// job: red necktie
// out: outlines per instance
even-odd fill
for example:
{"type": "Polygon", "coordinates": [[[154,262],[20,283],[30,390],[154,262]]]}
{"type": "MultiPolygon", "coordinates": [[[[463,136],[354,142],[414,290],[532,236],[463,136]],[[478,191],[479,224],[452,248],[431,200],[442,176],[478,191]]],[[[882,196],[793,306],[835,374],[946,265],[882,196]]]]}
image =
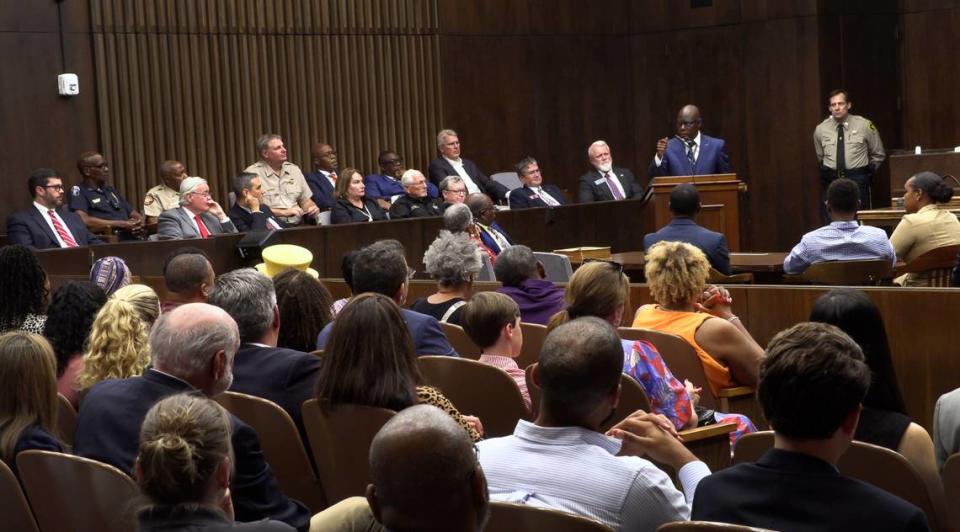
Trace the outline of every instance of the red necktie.
{"type": "Polygon", "coordinates": [[[329,175],[329,177],[334,184],[336,183],[337,179],[337,175],[335,172],[331,172],[329,175]]]}
{"type": "Polygon", "coordinates": [[[208,239],[210,234],[208,230],[205,226],[199,214],[195,214],[195,220],[197,224],[201,239],[208,239]]]}
{"type": "Polygon", "coordinates": [[[78,245],[74,239],[61,223],[54,210],[48,210],[48,214],[53,224],[55,230],[64,243],[66,247],[77,247],[78,245]]]}

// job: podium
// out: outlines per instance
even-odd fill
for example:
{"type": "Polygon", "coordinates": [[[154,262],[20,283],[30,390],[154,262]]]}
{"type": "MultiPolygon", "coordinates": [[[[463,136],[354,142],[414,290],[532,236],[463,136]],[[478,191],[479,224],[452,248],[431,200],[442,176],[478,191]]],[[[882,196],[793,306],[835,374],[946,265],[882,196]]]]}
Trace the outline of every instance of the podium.
{"type": "Polygon", "coordinates": [[[713,174],[711,175],[681,176],[666,176],[654,178],[650,185],[653,196],[654,226],[658,230],[668,224],[672,218],[669,208],[669,196],[672,189],[677,185],[685,183],[694,184],[699,193],[702,206],[701,212],[697,217],[697,224],[725,235],[730,252],[740,252],[739,203],[739,193],[746,190],[746,185],[737,179],[736,174],[713,174]]]}
{"type": "MultiPolygon", "coordinates": [[[[922,171],[932,171],[942,176],[948,174],[960,178],[960,152],[955,152],[951,149],[931,149],[915,155],[913,151],[899,150],[891,151],[888,158],[888,163],[890,177],[889,182],[889,191],[884,191],[886,197],[883,199],[902,197],[906,181],[914,175],[922,171]]],[[[959,184],[947,178],[947,183],[955,188],[959,184]]]]}

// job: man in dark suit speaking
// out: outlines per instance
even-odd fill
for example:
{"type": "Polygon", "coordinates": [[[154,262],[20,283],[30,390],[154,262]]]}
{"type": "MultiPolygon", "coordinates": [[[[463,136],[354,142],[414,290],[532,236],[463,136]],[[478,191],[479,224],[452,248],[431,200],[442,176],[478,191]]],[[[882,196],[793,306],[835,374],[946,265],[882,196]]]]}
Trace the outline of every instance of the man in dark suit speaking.
{"type": "Polygon", "coordinates": [[[505,199],[508,189],[501,184],[491,179],[481,171],[473,161],[461,157],[461,147],[458,134],[450,129],[444,129],[437,134],[437,145],[440,156],[431,162],[428,168],[429,181],[438,186],[443,179],[448,176],[460,176],[467,188],[467,195],[480,192],[488,195],[496,201],[505,199]]]}
{"type": "Polygon", "coordinates": [[[658,141],[656,154],[649,170],[650,178],[661,176],[676,176],[722,174],[732,172],[725,146],[725,140],[704,135],[699,131],[702,123],[698,107],[686,104],[680,111],[677,118],[677,134],[673,139],[663,138],[658,141]]]}
{"type": "Polygon", "coordinates": [[[579,189],[578,198],[581,203],[589,202],[618,200],[642,197],[643,190],[630,170],[614,166],[609,145],[604,140],[597,140],[591,144],[588,150],[588,158],[594,169],[588,172],[579,178],[579,189]]]}
{"type": "Polygon", "coordinates": [[[75,213],[60,208],[64,201],[64,189],[61,178],[51,168],[39,168],[32,172],[28,181],[28,187],[33,197],[33,205],[29,208],[11,215],[7,221],[7,229],[8,241],[13,244],[18,244],[37,249],[62,248],[82,246],[103,242],[89,232],[82,220],[75,213]]]}

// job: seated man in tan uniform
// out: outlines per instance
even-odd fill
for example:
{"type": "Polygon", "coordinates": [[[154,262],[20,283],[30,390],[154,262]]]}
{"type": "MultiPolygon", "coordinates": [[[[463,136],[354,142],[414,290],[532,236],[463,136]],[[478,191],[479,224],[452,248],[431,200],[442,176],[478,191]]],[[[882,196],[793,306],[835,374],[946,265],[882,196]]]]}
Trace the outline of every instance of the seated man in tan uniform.
{"type": "Polygon", "coordinates": [[[275,134],[264,134],[257,140],[257,150],[261,158],[259,161],[247,167],[244,172],[255,174],[260,177],[263,190],[262,202],[270,208],[276,216],[291,225],[300,225],[305,217],[314,217],[319,213],[319,209],[311,198],[312,193],[300,168],[287,160],[287,151],[281,137],[275,134]]]}
{"type": "Polygon", "coordinates": [[[187,171],[181,162],[173,160],[166,160],[161,164],[160,169],[161,184],[148,190],[143,201],[143,213],[146,218],[146,225],[156,225],[159,216],[163,211],[179,207],[179,190],[181,182],[187,177],[187,171]]]}

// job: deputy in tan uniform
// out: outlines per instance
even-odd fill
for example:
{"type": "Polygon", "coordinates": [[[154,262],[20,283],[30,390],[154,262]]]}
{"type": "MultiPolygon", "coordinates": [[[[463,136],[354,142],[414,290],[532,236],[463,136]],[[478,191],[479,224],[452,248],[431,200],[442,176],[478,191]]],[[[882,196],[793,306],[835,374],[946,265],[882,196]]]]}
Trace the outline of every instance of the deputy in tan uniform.
{"type": "Polygon", "coordinates": [[[281,137],[275,134],[261,135],[257,142],[257,150],[261,158],[259,161],[247,167],[244,171],[260,176],[263,192],[262,202],[271,208],[274,214],[288,224],[295,225],[302,223],[305,217],[316,217],[320,211],[311,198],[312,193],[299,167],[287,161],[287,152],[281,137]]]}
{"type": "Polygon", "coordinates": [[[157,223],[159,215],[165,210],[180,207],[179,185],[187,176],[186,169],[180,161],[168,160],[162,163],[160,167],[160,175],[162,183],[148,190],[143,201],[143,213],[146,217],[146,225],[153,225],[157,223]]]}
{"type": "Polygon", "coordinates": [[[876,127],[871,121],[861,116],[849,114],[852,104],[846,91],[838,88],[829,94],[829,110],[831,115],[816,127],[813,135],[815,148],[821,169],[821,213],[826,220],[826,213],[823,206],[826,190],[830,183],[838,177],[844,177],[852,180],[859,185],[861,208],[866,209],[871,208],[870,186],[873,176],[886,157],[881,139],[876,127]]]}

